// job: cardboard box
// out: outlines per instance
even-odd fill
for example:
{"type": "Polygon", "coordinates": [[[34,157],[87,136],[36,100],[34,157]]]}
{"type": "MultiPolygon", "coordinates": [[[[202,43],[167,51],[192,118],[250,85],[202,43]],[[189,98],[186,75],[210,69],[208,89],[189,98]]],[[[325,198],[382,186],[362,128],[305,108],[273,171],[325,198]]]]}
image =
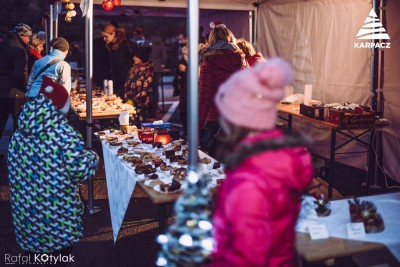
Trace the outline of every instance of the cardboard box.
{"type": "Polygon", "coordinates": [[[317,106],[309,106],[302,104],[300,104],[300,114],[301,114],[308,117],[321,120],[324,120],[326,113],[325,109],[323,107],[317,106]]]}
{"type": "Polygon", "coordinates": [[[365,112],[361,114],[352,113],[348,113],[347,111],[336,110],[332,109],[329,112],[328,121],[332,123],[344,126],[349,125],[371,125],[375,123],[375,114],[372,112],[365,112]]]}

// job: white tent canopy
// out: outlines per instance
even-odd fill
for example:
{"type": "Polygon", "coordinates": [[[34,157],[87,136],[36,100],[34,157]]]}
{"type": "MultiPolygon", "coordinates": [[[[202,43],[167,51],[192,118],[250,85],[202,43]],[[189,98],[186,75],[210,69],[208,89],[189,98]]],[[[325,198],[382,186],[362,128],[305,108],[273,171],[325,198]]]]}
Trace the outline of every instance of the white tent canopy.
{"type": "MultiPolygon", "coordinates": [[[[199,8],[202,9],[225,10],[253,10],[254,8],[252,3],[257,1],[247,0],[199,0],[199,8]]],[[[168,7],[179,8],[188,8],[187,0],[167,0],[163,1],[155,0],[122,0],[120,5],[133,6],[140,6],[157,7],[164,8],[168,7]]],[[[102,4],[102,0],[94,0],[92,4],[102,4]]],[[[80,2],[80,0],[74,0],[74,2],[80,2]]]]}

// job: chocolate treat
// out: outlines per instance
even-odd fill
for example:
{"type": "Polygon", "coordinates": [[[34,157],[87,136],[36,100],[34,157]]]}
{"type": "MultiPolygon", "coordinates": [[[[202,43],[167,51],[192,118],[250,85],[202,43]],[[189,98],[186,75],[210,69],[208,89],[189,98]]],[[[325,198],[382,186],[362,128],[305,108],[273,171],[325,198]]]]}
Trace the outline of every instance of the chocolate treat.
{"type": "Polygon", "coordinates": [[[123,155],[127,153],[128,153],[129,149],[128,151],[128,148],[126,148],[122,146],[122,147],[119,148],[117,152],[117,155],[123,155]]]}
{"type": "Polygon", "coordinates": [[[371,233],[382,232],[385,228],[383,219],[377,211],[377,209],[374,203],[370,201],[361,201],[355,197],[353,202],[348,199],[351,222],[363,222],[365,229],[366,233],[371,233]]]}
{"type": "Polygon", "coordinates": [[[173,179],[169,189],[170,189],[171,193],[172,191],[176,191],[180,189],[181,187],[181,182],[180,184],[177,180],[173,179]]]}
{"type": "Polygon", "coordinates": [[[148,175],[148,178],[153,180],[158,179],[158,175],[154,173],[150,175],[148,175]]]}
{"type": "Polygon", "coordinates": [[[160,164],[160,169],[163,171],[168,171],[172,169],[172,167],[168,165],[165,165],[165,163],[161,165],[160,164]]]}
{"type": "Polygon", "coordinates": [[[173,150],[165,150],[164,155],[165,153],[166,158],[168,158],[168,160],[171,156],[175,156],[175,151],[173,150]]]}
{"type": "Polygon", "coordinates": [[[134,166],[141,164],[143,164],[143,160],[141,158],[137,157],[132,157],[130,161],[134,166]]]}
{"type": "Polygon", "coordinates": [[[121,146],[122,144],[122,142],[117,142],[119,141],[115,142],[109,142],[109,145],[112,146],[121,146]]]}
{"type": "Polygon", "coordinates": [[[221,165],[220,162],[214,162],[213,167],[211,168],[216,169],[220,168],[221,165]]]}
{"type": "Polygon", "coordinates": [[[138,174],[149,174],[154,173],[156,172],[155,167],[154,169],[151,165],[143,164],[139,164],[141,165],[136,166],[135,171],[138,174]]]}
{"type": "Polygon", "coordinates": [[[186,159],[180,159],[179,161],[178,159],[178,164],[181,165],[188,165],[188,160],[186,159]]]}
{"type": "Polygon", "coordinates": [[[176,156],[171,156],[169,159],[171,163],[176,162],[178,162],[180,160],[184,160],[183,156],[181,155],[174,155],[176,156]]]}
{"type": "Polygon", "coordinates": [[[182,148],[183,147],[179,144],[173,146],[173,150],[178,151],[180,151],[182,148]]]}
{"type": "Polygon", "coordinates": [[[134,147],[142,143],[135,141],[129,141],[127,142],[128,146],[134,147]]]}
{"type": "Polygon", "coordinates": [[[199,162],[199,163],[203,164],[207,164],[211,163],[211,160],[209,158],[203,157],[205,158],[201,158],[199,162]]]}
{"type": "Polygon", "coordinates": [[[162,142],[153,142],[152,145],[153,148],[162,148],[162,142]]]}
{"type": "Polygon", "coordinates": [[[161,158],[156,158],[158,159],[153,159],[152,162],[156,168],[162,165],[162,164],[166,164],[165,163],[161,158]]]}

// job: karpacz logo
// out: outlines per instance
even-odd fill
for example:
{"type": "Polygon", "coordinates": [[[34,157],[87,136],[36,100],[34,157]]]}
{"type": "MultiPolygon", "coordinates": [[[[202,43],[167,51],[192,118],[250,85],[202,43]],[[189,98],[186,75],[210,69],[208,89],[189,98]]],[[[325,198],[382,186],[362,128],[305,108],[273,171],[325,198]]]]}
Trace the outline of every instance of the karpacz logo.
{"type": "MultiPolygon", "coordinates": [[[[364,22],[364,24],[359,30],[357,35],[357,39],[362,40],[368,39],[369,40],[389,40],[390,38],[378,17],[372,8],[369,15],[364,22]]],[[[354,42],[354,48],[390,48],[390,42],[381,42],[377,43],[373,42],[354,42]]]]}
{"type": "Polygon", "coordinates": [[[65,263],[69,263],[74,262],[74,256],[70,255],[61,255],[61,254],[54,256],[56,255],[40,254],[33,254],[23,255],[19,254],[17,255],[5,254],[4,261],[5,264],[16,264],[20,265],[29,264],[50,264],[48,265],[56,264],[61,262],[65,263]]]}

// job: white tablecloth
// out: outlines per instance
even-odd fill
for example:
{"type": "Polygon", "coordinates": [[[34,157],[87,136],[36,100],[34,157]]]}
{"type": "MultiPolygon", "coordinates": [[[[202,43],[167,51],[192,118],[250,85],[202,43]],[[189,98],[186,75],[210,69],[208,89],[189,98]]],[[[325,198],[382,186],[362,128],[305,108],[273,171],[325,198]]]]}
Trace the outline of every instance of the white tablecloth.
{"type": "MultiPolygon", "coordinates": [[[[390,193],[392,194],[387,194],[364,197],[359,198],[362,200],[368,200],[373,202],[376,206],[378,211],[384,220],[385,230],[380,233],[367,233],[365,237],[361,238],[353,238],[353,240],[367,241],[370,242],[381,243],[385,245],[400,262],[400,193],[390,193]]],[[[349,239],[347,235],[346,224],[350,222],[349,204],[347,199],[331,201],[331,215],[327,217],[320,217],[317,221],[326,225],[330,236],[345,239],[349,239]]]]}
{"type": "Polygon", "coordinates": [[[132,194],[138,178],[138,176],[133,174],[133,169],[130,169],[126,164],[122,164],[121,160],[111,150],[103,140],[102,144],[103,148],[103,153],[106,176],[111,220],[112,225],[114,242],[116,242],[119,230],[121,226],[132,194]]]}

